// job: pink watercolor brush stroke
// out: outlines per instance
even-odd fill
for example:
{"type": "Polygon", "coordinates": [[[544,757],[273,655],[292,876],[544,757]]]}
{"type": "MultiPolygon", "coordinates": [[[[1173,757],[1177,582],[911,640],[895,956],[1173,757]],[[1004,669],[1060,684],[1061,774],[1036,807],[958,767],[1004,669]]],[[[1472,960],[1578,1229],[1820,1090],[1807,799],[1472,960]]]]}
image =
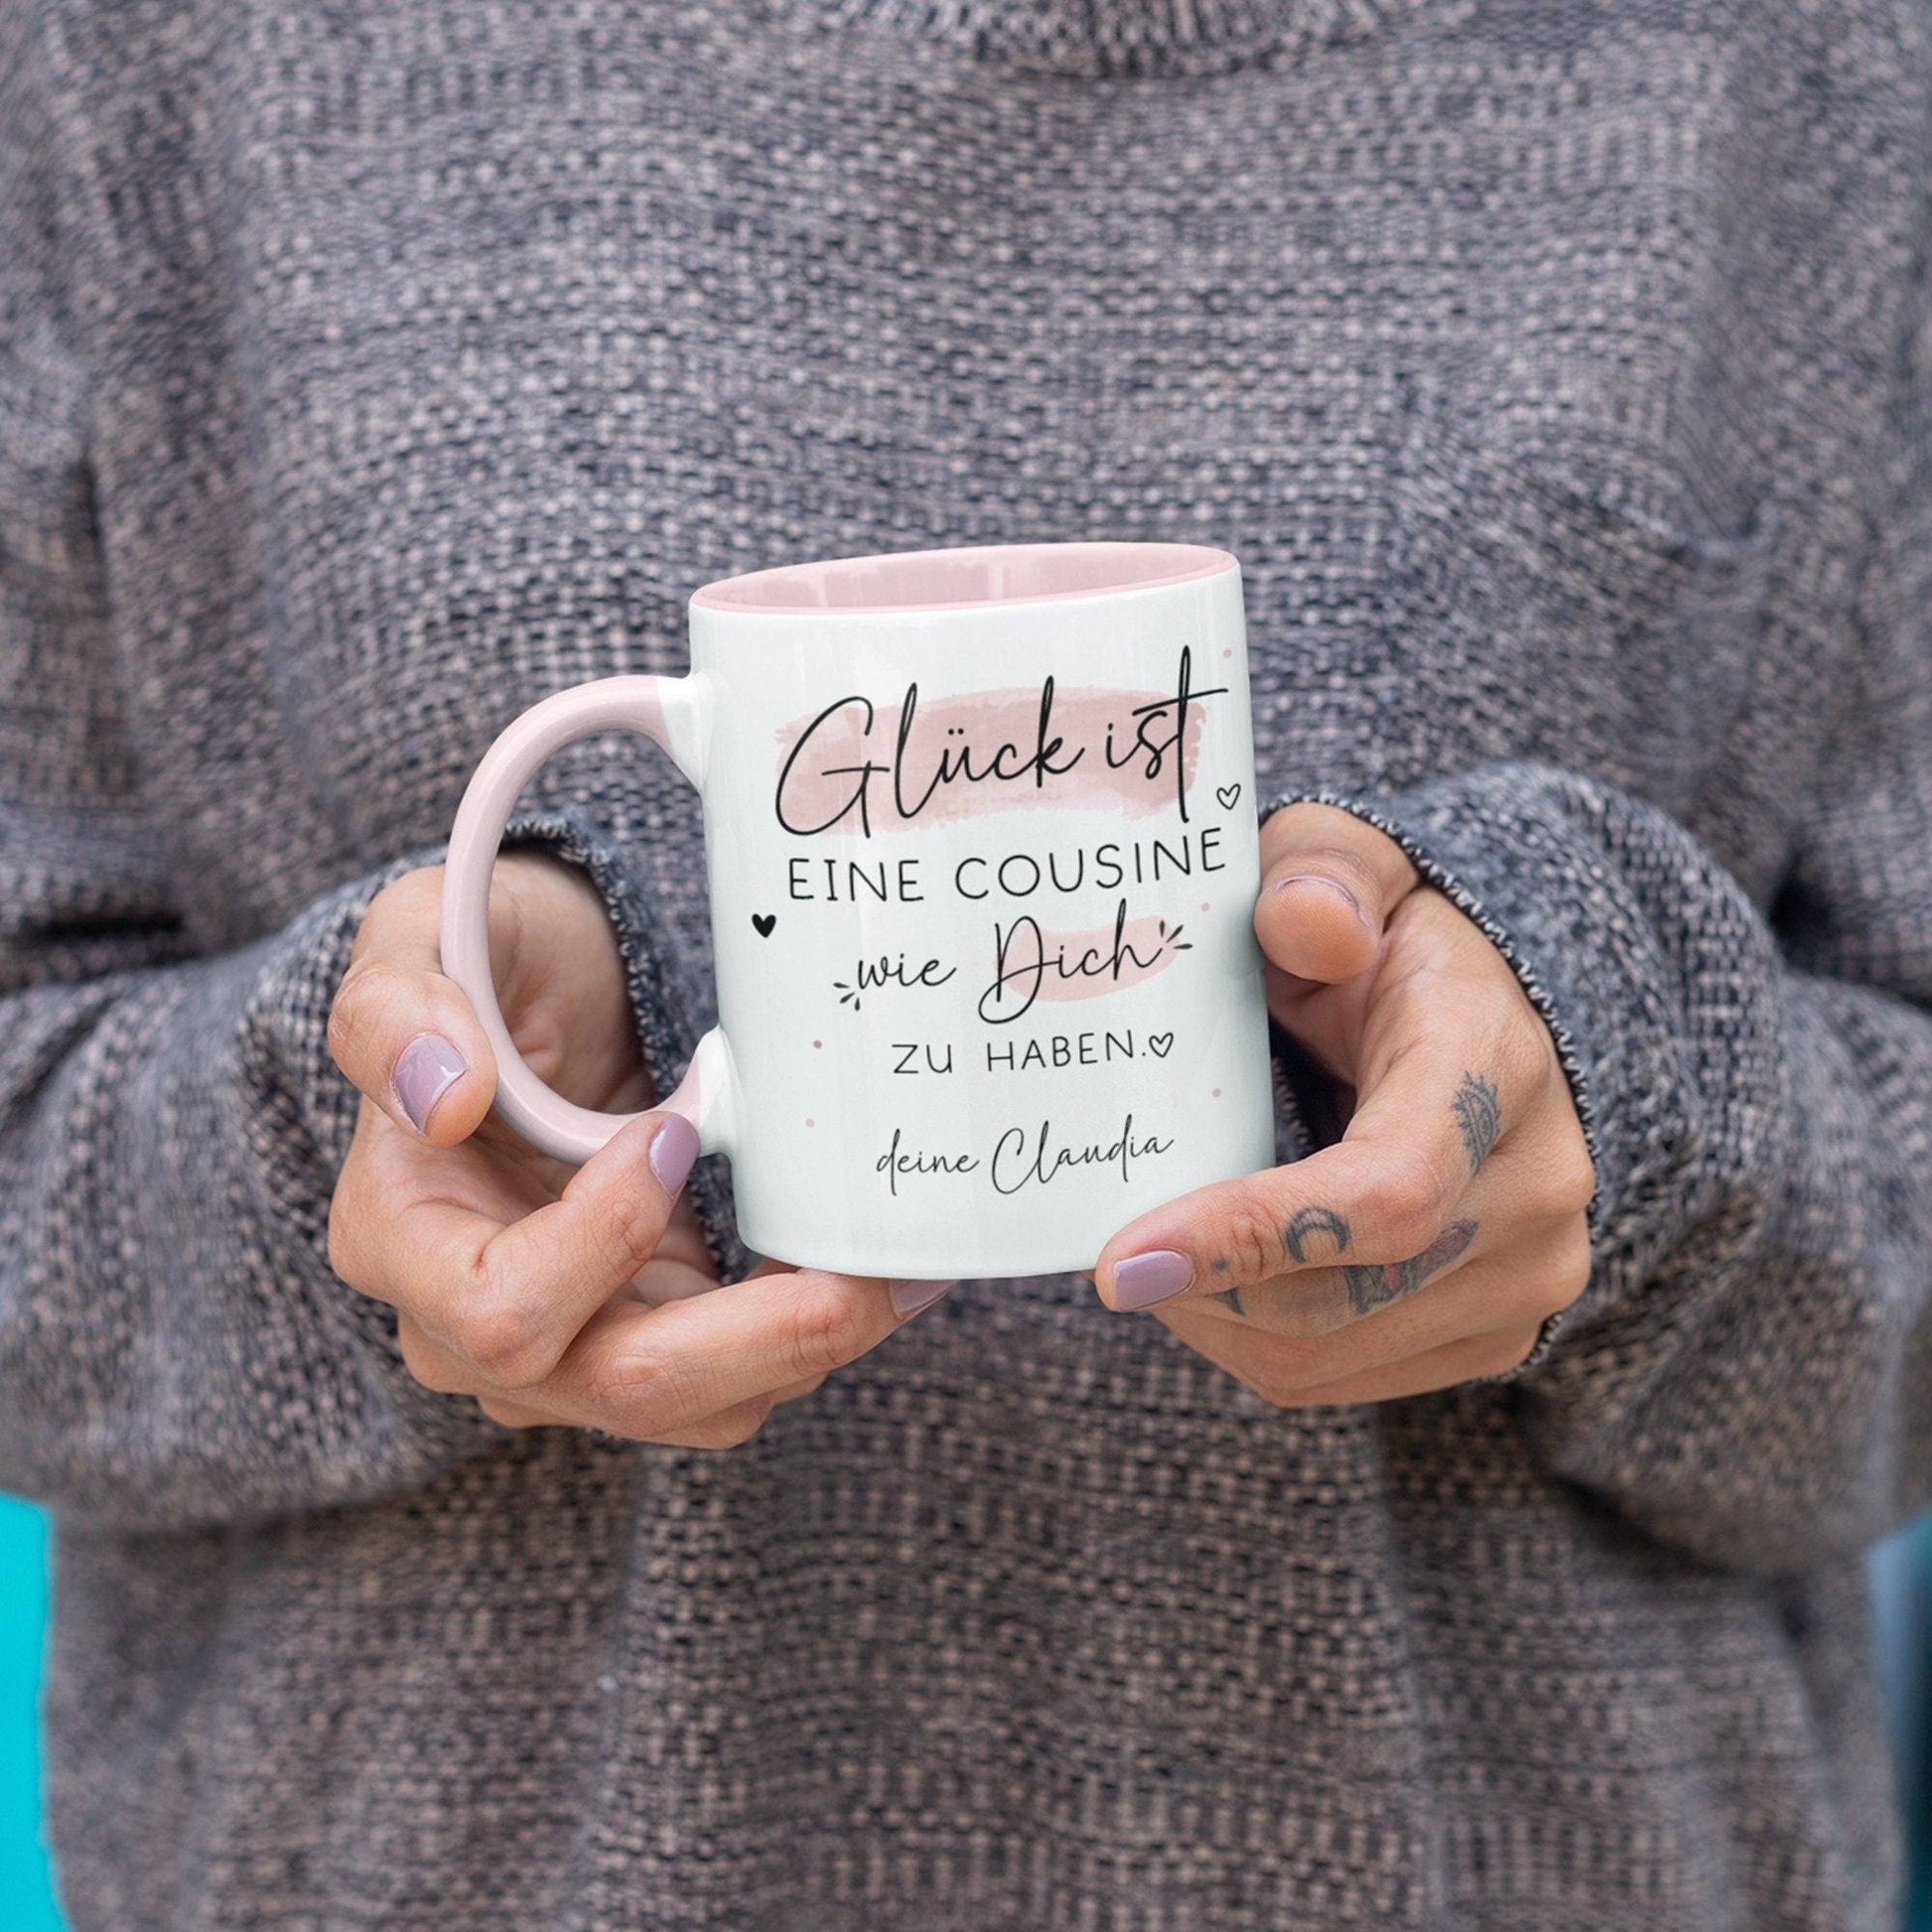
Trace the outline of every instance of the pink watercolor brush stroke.
{"type": "MultiPolygon", "coordinates": [[[[1120,930],[1120,943],[1142,957],[1161,949],[1150,965],[1142,966],[1135,960],[1124,958],[1116,975],[1062,978],[1049,966],[1039,979],[1035,1002],[1069,1002],[1107,995],[1160,974],[1178,956],[1175,950],[1164,944],[1161,919],[1155,914],[1127,920],[1120,930]]],[[[1115,943],[1115,925],[1111,922],[1104,927],[1081,932],[1041,934],[1042,957],[1049,961],[1062,957],[1073,963],[1090,951],[1104,959],[1112,954],[1115,943]]],[[[1032,978],[1029,974],[1019,985],[1031,990],[1032,978]]],[[[1025,957],[1031,962],[1033,953],[1030,947],[1025,957]]]]}
{"type": "MultiPolygon", "coordinates": [[[[1173,771],[1165,756],[1158,775],[1147,777],[1148,753],[1135,745],[1138,706],[1174,701],[1172,693],[1091,688],[1056,693],[1047,738],[1062,740],[1059,759],[1080,749],[1084,754],[1071,771],[967,782],[960,776],[940,785],[914,819],[902,818],[894,799],[891,769],[902,711],[900,704],[878,705],[870,733],[862,730],[863,708],[850,704],[818,727],[784,787],[786,817],[796,823],[821,824],[858,790],[858,774],[826,769],[870,760],[888,767],[870,775],[869,802],[872,834],[1019,809],[1069,808],[1114,804],[1135,819],[1157,812],[1176,799],[1173,771]],[[1116,759],[1132,748],[1135,756],[1113,768],[1106,759],[1106,730],[1112,724],[1116,759]]],[[[1023,765],[1037,749],[1040,694],[1036,687],[919,699],[903,759],[905,796],[915,800],[931,782],[944,752],[971,745],[975,771],[984,768],[1003,744],[1015,748],[1007,766],[1023,765]]],[[[1194,783],[1203,719],[1201,703],[1190,702],[1181,752],[1185,787],[1194,783]]],[[[778,771],[815,715],[793,720],[778,729],[778,771]]],[[[857,834],[861,823],[856,804],[828,831],[857,834]]],[[[1172,730],[1167,720],[1158,722],[1157,734],[1172,730]]]]}

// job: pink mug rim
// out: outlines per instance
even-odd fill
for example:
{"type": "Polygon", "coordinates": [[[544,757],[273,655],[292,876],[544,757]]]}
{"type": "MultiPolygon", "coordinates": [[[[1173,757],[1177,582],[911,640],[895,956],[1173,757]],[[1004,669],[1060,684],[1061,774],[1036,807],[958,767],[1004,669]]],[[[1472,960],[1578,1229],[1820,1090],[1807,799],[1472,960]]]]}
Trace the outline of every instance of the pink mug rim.
{"type": "Polygon", "coordinates": [[[693,610],[775,617],[904,615],[989,610],[1161,589],[1217,576],[1239,565],[1232,553],[1212,546],[1175,541],[1075,541],[951,547],[871,554],[768,567],[704,585],[690,599],[693,610]],[[956,579],[962,566],[982,566],[995,588],[985,595],[960,598],[956,579]],[[870,578],[883,593],[877,601],[840,592],[855,580],[861,590],[870,578]],[[1003,575],[1031,577],[1025,589],[997,589],[1003,575]]]}

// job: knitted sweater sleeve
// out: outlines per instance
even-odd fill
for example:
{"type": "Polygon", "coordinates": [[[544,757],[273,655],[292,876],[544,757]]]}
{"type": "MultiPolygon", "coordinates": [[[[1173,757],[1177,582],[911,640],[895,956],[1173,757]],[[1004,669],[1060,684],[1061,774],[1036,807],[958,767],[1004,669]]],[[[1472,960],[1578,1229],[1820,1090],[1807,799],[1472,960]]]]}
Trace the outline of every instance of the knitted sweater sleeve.
{"type": "MultiPolygon", "coordinates": [[[[389,877],[441,854],[417,851],[342,885],[278,932],[220,956],[199,956],[183,916],[185,900],[123,739],[85,459],[85,399],[53,273],[53,217],[33,164],[43,138],[11,39],[31,9],[0,16],[0,1483],[90,1521],[147,1528],[283,1513],[412,1488],[499,1438],[472,1403],[427,1393],[401,1367],[391,1311],[350,1292],[328,1268],[326,1216],[356,1104],[326,1050],[327,1014],[364,908],[389,877]]],[[[516,830],[586,865],[604,888],[623,939],[637,1019],[660,1092],[673,1085],[693,1027],[656,959],[649,905],[616,857],[575,821],[525,819],[516,830]]],[[[711,1186],[713,1237],[729,1245],[711,1186]]]]}
{"type": "MultiPolygon", "coordinates": [[[[1550,1325],[1510,1392],[1533,1452],[1666,1541],[1719,1564],[1756,1570],[1797,1569],[1865,1544],[1932,1502],[1932,410],[1927,383],[1913,379],[1888,475],[1829,757],[1808,783],[1783,885],[1764,913],[1714,854],[1663,811],[1604,782],[1553,765],[1503,762],[1431,779],[1385,797],[1328,798],[1387,830],[1500,946],[1555,1034],[1597,1164],[1592,1276],[1583,1299],[1550,1325]]],[[[1922,328],[1914,358],[1922,379],[1931,333],[1922,328]]]]}

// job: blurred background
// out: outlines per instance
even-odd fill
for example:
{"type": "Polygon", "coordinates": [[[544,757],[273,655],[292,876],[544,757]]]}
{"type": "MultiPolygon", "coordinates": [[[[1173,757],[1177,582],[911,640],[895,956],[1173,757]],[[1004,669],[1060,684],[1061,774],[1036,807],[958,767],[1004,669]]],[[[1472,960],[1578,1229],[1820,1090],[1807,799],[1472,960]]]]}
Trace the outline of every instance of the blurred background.
{"type": "MultiPolygon", "coordinates": [[[[35,1708],[46,1593],[46,1552],[42,1519],[25,1505],[0,1496],[0,1932],[60,1932],[39,1829],[35,1708]]],[[[1910,1932],[1932,1932],[1932,1518],[1917,1530],[1885,1546],[1872,1557],[1874,1595],[1915,1846],[1915,1890],[1908,1909],[1910,1932]]]]}
{"type": "Polygon", "coordinates": [[[26,1506],[0,1496],[0,1924],[9,1932],[55,1932],[59,1926],[38,1829],[38,1763],[35,1732],[35,1711],[45,1599],[45,1543],[40,1515],[26,1506]]]}

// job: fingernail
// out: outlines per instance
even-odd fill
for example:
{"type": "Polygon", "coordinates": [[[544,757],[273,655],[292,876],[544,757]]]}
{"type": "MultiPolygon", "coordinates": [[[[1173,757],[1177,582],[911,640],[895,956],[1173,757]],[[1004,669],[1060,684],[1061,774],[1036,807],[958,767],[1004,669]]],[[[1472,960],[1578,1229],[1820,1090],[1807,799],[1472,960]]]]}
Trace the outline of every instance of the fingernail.
{"type": "Polygon", "coordinates": [[[896,1280],[889,1283],[893,1308],[897,1316],[904,1318],[930,1306],[958,1285],[956,1280],[896,1280]]]}
{"type": "Polygon", "coordinates": [[[396,1095],[408,1120],[421,1134],[437,1101],[468,1069],[468,1064],[453,1043],[443,1036],[431,1034],[418,1036],[406,1047],[396,1062],[393,1079],[396,1095]]]}
{"type": "Polygon", "coordinates": [[[1296,886],[1311,885],[1322,889],[1344,901],[1357,920],[1366,923],[1366,918],[1359,900],[1354,893],[1340,882],[1326,875],[1301,873],[1287,876],[1276,882],[1275,892],[1280,893],[1296,886]]]}
{"type": "Polygon", "coordinates": [[[1192,1266],[1186,1255],[1171,1250],[1153,1250],[1132,1256],[1116,1264],[1113,1272],[1114,1300],[1118,1309],[1129,1311],[1141,1310],[1169,1300],[1182,1292],[1192,1280],[1192,1266]]]}
{"type": "Polygon", "coordinates": [[[667,1194],[674,1196],[680,1191],[699,1153],[699,1137],[693,1125],[683,1115],[671,1114],[663,1121],[650,1142],[648,1157],[652,1171],[667,1194]]]}

